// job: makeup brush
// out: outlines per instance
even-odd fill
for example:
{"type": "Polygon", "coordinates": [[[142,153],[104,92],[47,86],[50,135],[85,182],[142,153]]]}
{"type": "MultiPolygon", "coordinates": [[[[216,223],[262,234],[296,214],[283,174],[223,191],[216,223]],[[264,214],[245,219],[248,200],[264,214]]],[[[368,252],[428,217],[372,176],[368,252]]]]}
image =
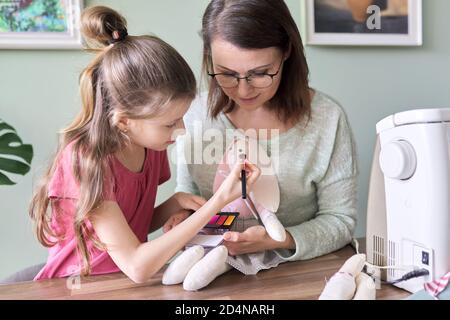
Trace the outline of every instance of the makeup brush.
{"type": "Polygon", "coordinates": [[[242,155],[241,156],[241,160],[243,157],[244,163],[244,167],[242,171],[241,169],[241,179],[242,195],[242,199],[246,199],[247,198],[246,189],[246,176],[245,163],[246,155],[244,154],[242,155]]]}

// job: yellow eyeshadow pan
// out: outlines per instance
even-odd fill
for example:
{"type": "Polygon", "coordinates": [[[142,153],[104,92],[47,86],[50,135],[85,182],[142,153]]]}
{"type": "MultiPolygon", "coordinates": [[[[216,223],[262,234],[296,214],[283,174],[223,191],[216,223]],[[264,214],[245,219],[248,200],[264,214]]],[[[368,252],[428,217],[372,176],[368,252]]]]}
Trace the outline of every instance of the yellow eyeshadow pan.
{"type": "Polygon", "coordinates": [[[231,224],[235,218],[235,216],[229,216],[226,221],[225,221],[223,225],[227,226],[231,224]]]}

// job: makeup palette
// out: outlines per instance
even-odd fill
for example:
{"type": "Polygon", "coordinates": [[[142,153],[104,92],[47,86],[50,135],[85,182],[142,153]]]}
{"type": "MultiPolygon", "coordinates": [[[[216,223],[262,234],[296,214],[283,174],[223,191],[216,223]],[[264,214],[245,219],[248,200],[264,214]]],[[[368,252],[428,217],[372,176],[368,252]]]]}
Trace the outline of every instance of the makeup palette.
{"type": "Polygon", "coordinates": [[[239,214],[238,212],[219,212],[219,213],[212,217],[211,219],[205,227],[205,228],[209,228],[221,230],[229,230],[232,226],[236,219],[239,214]]]}
{"type": "Polygon", "coordinates": [[[210,220],[206,226],[200,230],[198,234],[186,244],[186,248],[196,245],[200,245],[204,247],[210,249],[220,245],[223,243],[223,235],[226,231],[230,230],[240,213],[236,212],[220,212],[213,216],[210,220]]]}

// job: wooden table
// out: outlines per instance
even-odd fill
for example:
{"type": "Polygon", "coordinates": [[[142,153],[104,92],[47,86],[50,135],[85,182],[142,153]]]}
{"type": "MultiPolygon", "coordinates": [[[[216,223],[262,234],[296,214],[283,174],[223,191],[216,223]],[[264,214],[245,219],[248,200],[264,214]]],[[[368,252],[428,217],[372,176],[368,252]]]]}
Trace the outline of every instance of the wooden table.
{"type": "MultiPolygon", "coordinates": [[[[317,299],[324,287],[326,279],[328,279],[339,269],[346,259],[355,253],[352,247],[348,246],[338,251],[312,260],[284,263],[273,269],[262,271],[253,276],[246,276],[235,270],[231,271],[212,282],[208,287],[196,292],[188,292],[182,289],[182,285],[165,286],[161,284],[163,271],[159,272],[152,280],[144,284],[135,284],[123,274],[119,273],[102,276],[93,276],[81,278],[79,289],[68,289],[68,283],[77,283],[66,279],[55,279],[32,282],[27,282],[11,285],[0,285],[0,299],[156,299],[204,299],[239,300],[246,299],[250,300],[271,299],[317,299]]],[[[377,299],[401,299],[411,294],[393,286],[382,285],[381,289],[377,290],[377,299]]]]}

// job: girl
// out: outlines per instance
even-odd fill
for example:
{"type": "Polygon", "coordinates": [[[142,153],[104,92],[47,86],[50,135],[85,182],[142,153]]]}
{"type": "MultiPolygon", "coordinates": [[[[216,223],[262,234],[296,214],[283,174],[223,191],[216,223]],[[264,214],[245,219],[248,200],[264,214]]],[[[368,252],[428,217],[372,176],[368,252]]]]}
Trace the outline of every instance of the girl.
{"type": "MultiPolygon", "coordinates": [[[[218,141],[216,150],[225,150],[222,141],[229,140],[227,133],[233,131],[256,132],[261,145],[276,164],[276,173],[280,190],[280,204],[276,215],[286,229],[286,241],[274,241],[254,218],[242,219],[235,224],[236,229],[223,235],[229,256],[219,263],[229,265],[218,268],[208,268],[201,276],[208,281],[196,281],[195,285],[185,286],[189,291],[199,289],[207,284],[218,275],[233,267],[245,274],[255,274],[260,270],[271,268],[283,262],[313,258],[340,249],[351,241],[356,222],[356,183],[358,174],[355,149],[351,129],[341,106],[327,95],[310,88],[308,78],[309,71],[300,34],[284,0],[211,0],[204,14],[202,30],[203,44],[203,68],[209,80],[209,93],[197,97],[184,119],[191,137],[198,131],[194,124],[200,123],[205,131],[211,129],[220,130],[225,138],[218,141]],[[258,136],[260,132],[270,136],[258,136]],[[210,276],[209,271],[218,273],[210,276]]],[[[212,197],[213,184],[217,166],[198,164],[187,164],[183,161],[178,161],[177,190],[201,195],[207,199],[212,197]]],[[[178,146],[182,151],[188,140],[186,135],[178,146]]],[[[204,141],[210,150],[214,149],[210,141],[204,141]]]]}
{"type": "MultiPolygon", "coordinates": [[[[70,126],[63,131],[60,145],[54,161],[33,197],[30,208],[30,215],[36,222],[38,239],[44,245],[50,248],[47,263],[37,275],[35,280],[81,274],[101,274],[122,271],[135,282],[147,281],[208,222],[210,218],[226,204],[240,195],[239,173],[243,164],[236,165],[232,175],[209,201],[184,193],[178,193],[154,209],[157,186],[171,178],[166,149],[175,139],[178,129],[184,129],[183,117],[195,94],[196,87],[194,75],[185,61],[173,48],[163,41],[153,36],[128,36],[125,19],[112,9],[99,6],[87,9],[82,16],[82,31],[85,37],[93,43],[96,57],[81,74],[80,83],[83,110],[70,126]],[[157,239],[147,242],[147,234],[161,227],[170,216],[178,214],[184,210],[198,210],[184,221],[157,239]],[[47,216],[47,209],[50,205],[52,214],[47,216]]],[[[248,187],[252,185],[259,174],[259,169],[247,162],[248,172],[248,187]]]]}

